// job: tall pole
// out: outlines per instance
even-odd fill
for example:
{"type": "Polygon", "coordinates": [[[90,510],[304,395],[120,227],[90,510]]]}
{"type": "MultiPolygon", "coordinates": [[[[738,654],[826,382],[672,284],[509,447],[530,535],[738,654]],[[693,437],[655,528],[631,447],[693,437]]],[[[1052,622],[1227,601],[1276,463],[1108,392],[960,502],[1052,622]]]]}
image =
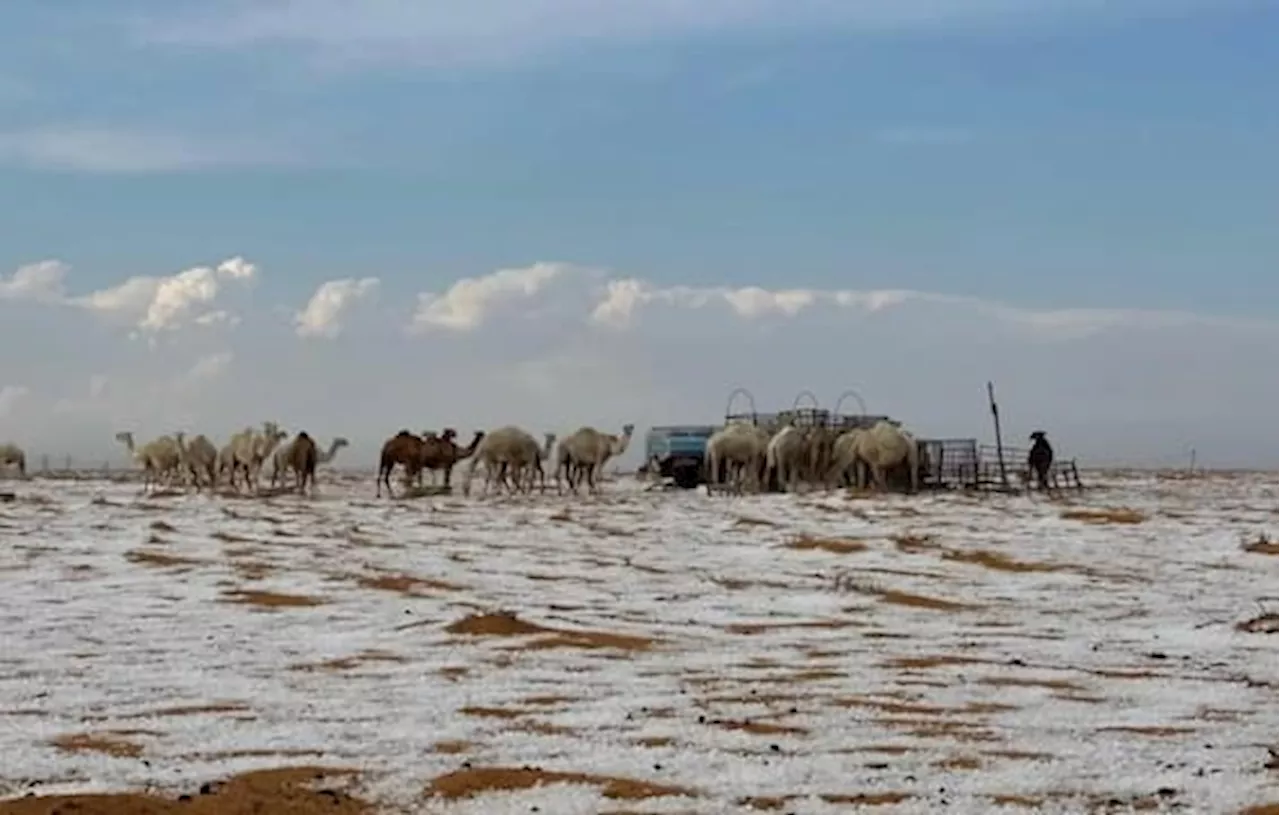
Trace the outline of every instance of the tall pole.
{"type": "Polygon", "coordinates": [[[990,408],[993,418],[998,464],[1002,488],[1008,490],[1009,484],[1003,452],[1003,448],[999,414],[998,407],[995,399],[993,382],[988,381],[987,388],[990,408]]]}

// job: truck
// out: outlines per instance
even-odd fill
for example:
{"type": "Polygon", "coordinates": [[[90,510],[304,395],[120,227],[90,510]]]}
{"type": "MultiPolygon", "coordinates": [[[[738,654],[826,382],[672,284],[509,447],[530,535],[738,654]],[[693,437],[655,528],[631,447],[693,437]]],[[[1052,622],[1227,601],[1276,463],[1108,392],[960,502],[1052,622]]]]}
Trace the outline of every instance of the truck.
{"type": "Polygon", "coordinates": [[[714,425],[672,425],[652,427],[645,435],[645,461],[648,472],[666,479],[671,479],[678,488],[692,489],[704,482],[704,462],[708,439],[721,428],[714,425]]]}

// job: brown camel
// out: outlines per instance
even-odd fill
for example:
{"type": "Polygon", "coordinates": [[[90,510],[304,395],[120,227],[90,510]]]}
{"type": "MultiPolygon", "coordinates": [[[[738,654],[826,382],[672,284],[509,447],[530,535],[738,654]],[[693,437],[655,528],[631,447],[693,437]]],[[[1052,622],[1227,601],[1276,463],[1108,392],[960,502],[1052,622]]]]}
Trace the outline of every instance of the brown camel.
{"type": "Polygon", "coordinates": [[[455,441],[458,432],[452,428],[445,428],[438,437],[430,437],[426,439],[421,451],[422,461],[421,466],[434,472],[443,470],[443,482],[446,488],[450,486],[451,472],[456,463],[472,456],[485,435],[484,431],[475,431],[473,439],[466,449],[459,447],[455,441]]]}
{"type": "Polygon", "coordinates": [[[396,465],[404,466],[406,481],[410,483],[420,479],[423,459],[422,451],[427,442],[422,438],[411,433],[407,430],[402,430],[385,442],[381,449],[376,494],[380,498],[382,487],[385,483],[389,496],[393,493],[390,482],[390,476],[396,465]]]}
{"type": "Polygon", "coordinates": [[[288,446],[285,459],[289,468],[293,470],[295,475],[295,490],[301,494],[306,494],[306,485],[310,482],[312,494],[315,490],[315,473],[319,454],[314,440],[305,432],[300,432],[288,446]]]}

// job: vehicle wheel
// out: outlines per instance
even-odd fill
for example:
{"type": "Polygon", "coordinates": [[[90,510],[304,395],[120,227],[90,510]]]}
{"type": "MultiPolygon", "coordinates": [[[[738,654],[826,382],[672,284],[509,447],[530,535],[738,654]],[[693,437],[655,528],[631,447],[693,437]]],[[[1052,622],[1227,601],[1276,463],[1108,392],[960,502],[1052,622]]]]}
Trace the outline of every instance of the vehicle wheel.
{"type": "Polygon", "coordinates": [[[675,485],[683,489],[692,489],[697,487],[699,482],[699,468],[694,465],[682,465],[673,470],[672,475],[675,485]]]}

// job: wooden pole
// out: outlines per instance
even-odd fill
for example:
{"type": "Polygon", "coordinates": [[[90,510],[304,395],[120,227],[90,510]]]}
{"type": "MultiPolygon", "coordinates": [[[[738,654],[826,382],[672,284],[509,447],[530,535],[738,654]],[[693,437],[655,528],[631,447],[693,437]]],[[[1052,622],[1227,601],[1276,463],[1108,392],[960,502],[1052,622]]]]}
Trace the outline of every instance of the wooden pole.
{"type": "Polygon", "coordinates": [[[993,418],[997,455],[997,459],[1002,488],[1008,491],[1009,487],[1008,477],[1004,458],[999,413],[994,394],[994,388],[993,383],[989,381],[987,387],[990,408],[993,418]]]}

